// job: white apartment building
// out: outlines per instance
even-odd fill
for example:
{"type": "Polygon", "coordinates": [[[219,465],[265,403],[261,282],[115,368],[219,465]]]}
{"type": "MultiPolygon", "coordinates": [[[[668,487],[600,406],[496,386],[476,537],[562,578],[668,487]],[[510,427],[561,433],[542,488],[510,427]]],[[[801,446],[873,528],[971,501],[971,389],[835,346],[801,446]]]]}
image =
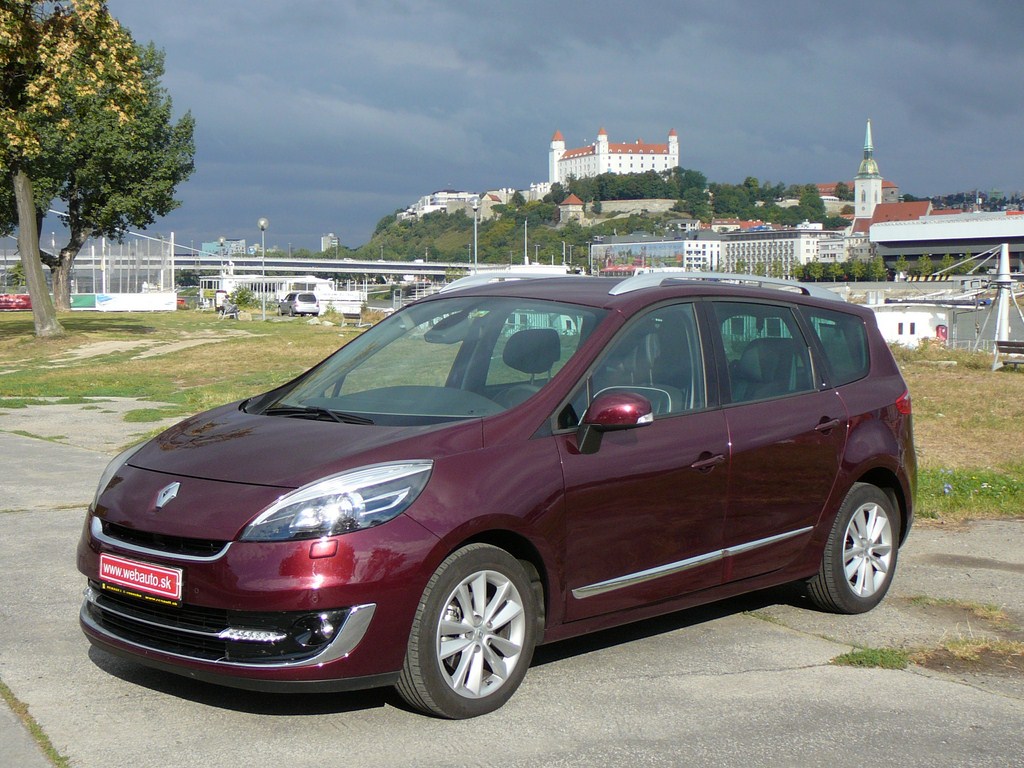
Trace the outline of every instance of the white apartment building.
{"type": "Polygon", "coordinates": [[[479,194],[470,192],[453,190],[440,190],[422,197],[415,203],[405,210],[397,215],[398,220],[420,217],[432,212],[441,211],[447,212],[450,206],[457,206],[461,207],[470,206],[479,199],[479,194]]]}
{"type": "Polygon", "coordinates": [[[326,253],[337,250],[339,248],[340,242],[338,237],[334,232],[325,234],[321,238],[321,252],[326,253]]]}
{"type": "Polygon", "coordinates": [[[835,238],[834,232],[817,229],[766,229],[741,231],[726,234],[719,269],[724,272],[763,274],[772,276],[791,277],[795,265],[805,265],[819,258],[819,245],[821,241],[835,238]]]}
{"type": "Polygon", "coordinates": [[[679,149],[678,136],[675,129],[669,130],[667,144],[650,144],[639,139],[631,143],[610,143],[607,132],[602,128],[598,132],[597,141],[589,146],[567,149],[564,138],[560,131],[556,131],[551,140],[549,152],[549,183],[564,183],[570,178],[587,178],[605,173],[626,174],[669,170],[679,165],[679,149]]]}

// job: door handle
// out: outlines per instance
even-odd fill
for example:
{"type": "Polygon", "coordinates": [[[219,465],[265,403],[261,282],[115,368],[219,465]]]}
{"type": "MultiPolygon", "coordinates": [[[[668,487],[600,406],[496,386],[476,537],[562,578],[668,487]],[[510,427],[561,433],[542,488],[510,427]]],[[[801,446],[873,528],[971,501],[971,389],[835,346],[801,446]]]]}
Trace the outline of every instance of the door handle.
{"type": "Polygon", "coordinates": [[[694,469],[703,473],[710,472],[714,467],[723,463],[726,461],[725,456],[721,454],[712,455],[708,452],[704,452],[699,459],[689,466],[694,469]]]}
{"type": "Polygon", "coordinates": [[[830,420],[824,420],[815,427],[815,430],[822,433],[827,433],[839,426],[840,426],[840,419],[832,419],[830,420]]]}

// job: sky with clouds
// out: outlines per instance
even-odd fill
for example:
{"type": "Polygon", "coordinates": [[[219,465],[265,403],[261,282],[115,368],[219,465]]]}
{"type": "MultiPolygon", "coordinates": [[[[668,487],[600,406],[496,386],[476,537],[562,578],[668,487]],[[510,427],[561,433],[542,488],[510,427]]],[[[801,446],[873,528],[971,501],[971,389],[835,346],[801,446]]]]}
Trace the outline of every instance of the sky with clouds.
{"type": "Polygon", "coordinates": [[[334,231],[351,248],[366,243],[379,219],[437,189],[485,190],[547,181],[548,142],[558,129],[569,147],[588,145],[603,126],[612,141],[663,142],[671,127],[679,133],[682,166],[704,172],[711,181],[739,183],[747,176],[786,184],[850,180],[858,170],[866,120],[871,117],[878,168],[905,192],[921,196],[975,189],[1016,192],[1024,187],[1024,45],[1024,4],[1020,0],[811,2],[645,0],[641,2],[520,0],[499,4],[406,0],[108,0],[109,9],[139,42],[153,42],[167,53],[164,81],[178,116],[188,109],[196,119],[196,172],[179,190],[182,206],[150,229],[174,234],[181,245],[224,237],[258,240],[257,218],[268,217],[267,246],[319,249],[320,235],[334,231]]]}

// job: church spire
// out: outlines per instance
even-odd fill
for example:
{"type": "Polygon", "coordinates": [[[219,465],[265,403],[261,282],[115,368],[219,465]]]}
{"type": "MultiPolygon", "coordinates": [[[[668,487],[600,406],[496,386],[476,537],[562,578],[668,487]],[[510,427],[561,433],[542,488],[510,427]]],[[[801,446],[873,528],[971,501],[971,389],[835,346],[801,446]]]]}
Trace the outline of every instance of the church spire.
{"type": "Polygon", "coordinates": [[[871,128],[871,120],[867,119],[863,157],[857,176],[859,178],[880,178],[877,164],[873,156],[873,144],[871,128]]]}

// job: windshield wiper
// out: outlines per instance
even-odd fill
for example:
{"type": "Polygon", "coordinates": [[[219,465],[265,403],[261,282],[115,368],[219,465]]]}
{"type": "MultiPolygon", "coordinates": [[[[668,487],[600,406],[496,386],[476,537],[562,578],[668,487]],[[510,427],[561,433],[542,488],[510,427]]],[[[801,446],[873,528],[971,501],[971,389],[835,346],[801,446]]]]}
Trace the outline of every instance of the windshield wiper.
{"type": "Polygon", "coordinates": [[[277,406],[266,409],[263,413],[266,415],[317,419],[326,418],[339,423],[370,425],[374,423],[371,419],[357,415],[333,410],[318,406],[277,406]]]}

